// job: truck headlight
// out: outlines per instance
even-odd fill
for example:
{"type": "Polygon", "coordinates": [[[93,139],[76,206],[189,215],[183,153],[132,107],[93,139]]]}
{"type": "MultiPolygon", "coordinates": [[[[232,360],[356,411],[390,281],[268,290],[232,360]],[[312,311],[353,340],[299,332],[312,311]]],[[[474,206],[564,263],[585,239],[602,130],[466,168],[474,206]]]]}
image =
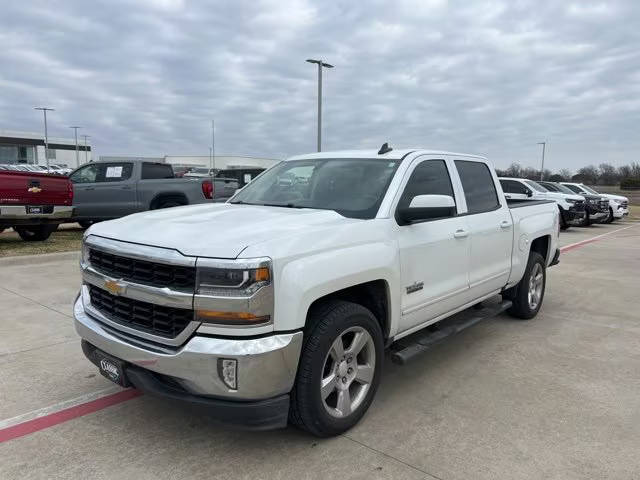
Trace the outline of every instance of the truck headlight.
{"type": "Polygon", "coordinates": [[[578,201],[575,199],[567,199],[569,198],[565,199],[566,202],[570,204],[574,204],[578,201]]]}
{"type": "Polygon", "coordinates": [[[258,326],[270,323],[272,319],[273,299],[272,272],[270,259],[255,259],[228,261],[218,261],[206,259],[198,259],[196,276],[195,315],[196,320],[208,324],[224,326],[258,326]]]}
{"type": "Polygon", "coordinates": [[[271,280],[270,266],[260,266],[255,268],[201,267],[197,268],[197,294],[216,296],[250,296],[259,289],[270,284],[271,280]]]}

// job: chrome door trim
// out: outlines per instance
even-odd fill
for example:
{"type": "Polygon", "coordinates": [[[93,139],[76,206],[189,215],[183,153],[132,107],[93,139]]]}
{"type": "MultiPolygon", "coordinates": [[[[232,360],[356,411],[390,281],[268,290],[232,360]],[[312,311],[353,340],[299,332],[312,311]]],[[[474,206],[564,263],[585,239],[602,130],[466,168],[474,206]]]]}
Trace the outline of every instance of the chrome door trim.
{"type": "Polygon", "coordinates": [[[120,241],[94,235],[90,235],[86,237],[84,242],[86,246],[115,255],[125,257],[156,263],[180,266],[195,267],[196,263],[196,257],[190,257],[183,255],[178,251],[174,249],[165,248],[120,241]]]}

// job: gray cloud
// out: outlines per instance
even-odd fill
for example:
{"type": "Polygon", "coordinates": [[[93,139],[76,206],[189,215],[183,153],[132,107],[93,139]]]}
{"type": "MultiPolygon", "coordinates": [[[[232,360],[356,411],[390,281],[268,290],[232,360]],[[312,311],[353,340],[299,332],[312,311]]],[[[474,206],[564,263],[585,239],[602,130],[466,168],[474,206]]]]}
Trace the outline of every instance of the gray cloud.
{"type": "Polygon", "coordinates": [[[305,0],[215,1],[148,0],[95,2],[5,1],[0,24],[0,128],[39,132],[42,121],[32,107],[43,103],[57,108],[51,116],[51,135],[70,136],[67,125],[82,123],[101,154],[207,154],[210,140],[210,118],[216,117],[216,152],[279,157],[315,150],[316,71],[304,59],[319,56],[337,66],[324,75],[324,149],[374,148],[387,141],[396,146],[417,146],[487,154],[501,167],[514,161],[537,166],[540,151],[535,142],[549,140],[549,168],[577,168],[587,163],[638,161],[640,109],[640,10],[635,0],[604,2],[539,2],[526,0],[478,2],[431,0],[313,2],[305,0]]]}

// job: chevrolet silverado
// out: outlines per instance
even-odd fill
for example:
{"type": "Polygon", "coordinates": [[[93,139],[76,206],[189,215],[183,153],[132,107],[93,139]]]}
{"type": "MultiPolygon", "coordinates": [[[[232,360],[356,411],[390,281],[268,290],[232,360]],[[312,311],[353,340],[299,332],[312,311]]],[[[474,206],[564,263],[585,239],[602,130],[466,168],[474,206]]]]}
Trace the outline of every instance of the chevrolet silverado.
{"type": "Polygon", "coordinates": [[[240,190],[225,204],[196,205],[136,214],[121,219],[95,224],[85,233],[81,263],[83,282],[74,307],[75,326],[85,355],[110,381],[202,408],[221,421],[258,429],[282,427],[291,422],[319,437],[340,434],[358,422],[371,405],[380,381],[385,348],[392,349],[392,361],[403,364],[435,342],[476,322],[479,318],[505,310],[521,320],[535,317],[543,303],[547,267],[558,263],[559,212],[554,201],[507,202],[492,166],[484,157],[428,150],[393,150],[385,144],[379,151],[347,151],[296,156],[277,164],[240,190]],[[474,312],[454,324],[458,312],[474,312]],[[482,302],[499,300],[495,307],[483,307],[482,302]]]}

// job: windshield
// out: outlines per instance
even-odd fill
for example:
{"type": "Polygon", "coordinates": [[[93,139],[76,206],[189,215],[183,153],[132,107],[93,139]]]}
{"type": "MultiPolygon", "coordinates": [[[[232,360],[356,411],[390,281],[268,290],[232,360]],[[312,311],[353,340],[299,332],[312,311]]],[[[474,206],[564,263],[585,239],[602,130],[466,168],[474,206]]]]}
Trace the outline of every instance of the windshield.
{"type": "Polygon", "coordinates": [[[546,189],[551,192],[559,192],[560,190],[557,186],[552,183],[543,182],[539,182],[539,184],[543,186],[546,189]]]}
{"type": "Polygon", "coordinates": [[[534,181],[529,180],[525,180],[525,183],[536,191],[546,193],[547,191],[546,189],[534,181]]]}
{"type": "Polygon", "coordinates": [[[582,188],[589,193],[596,195],[599,195],[599,193],[593,189],[587,186],[583,185],[581,185],[582,188]]]}
{"type": "Polygon", "coordinates": [[[562,193],[574,195],[577,193],[575,192],[566,186],[562,184],[555,184],[555,185],[562,193]]]}
{"type": "Polygon", "coordinates": [[[302,160],[282,162],[262,174],[242,189],[233,199],[232,203],[298,208],[305,208],[333,210],[345,217],[367,219],[374,218],[400,161],[385,159],[323,159],[321,160],[302,160]]]}

